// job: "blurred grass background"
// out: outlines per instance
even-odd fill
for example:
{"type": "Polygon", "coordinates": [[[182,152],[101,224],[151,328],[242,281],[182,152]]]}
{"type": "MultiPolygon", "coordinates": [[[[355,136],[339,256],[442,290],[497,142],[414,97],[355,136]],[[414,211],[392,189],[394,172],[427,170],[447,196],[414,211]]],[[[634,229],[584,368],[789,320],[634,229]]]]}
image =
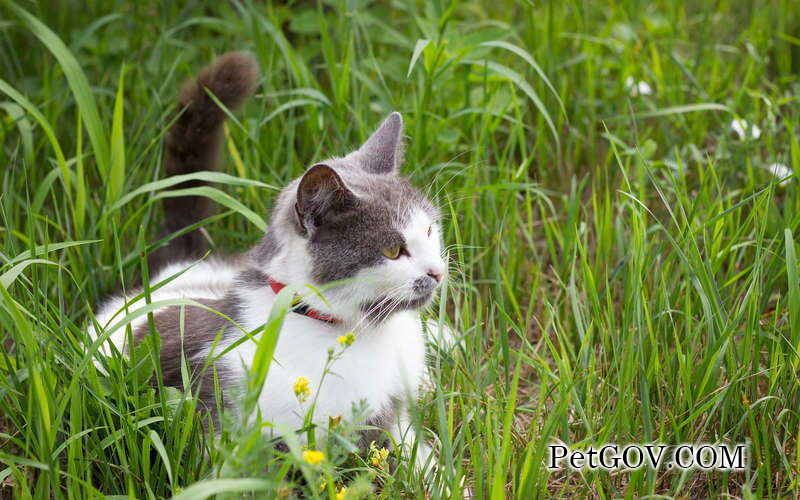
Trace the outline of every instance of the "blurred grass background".
{"type": "MultiPolygon", "coordinates": [[[[772,164],[800,170],[800,5],[796,0],[742,1],[445,1],[143,2],[2,0],[0,9],[0,345],[0,497],[19,498],[204,498],[215,492],[225,495],[332,497],[346,485],[349,497],[411,498],[456,496],[465,482],[478,498],[797,497],[800,429],[800,295],[796,246],[800,201],[794,176],[779,185],[772,164]],[[163,137],[175,112],[173,101],[181,82],[222,52],[238,49],[252,50],[263,68],[261,91],[227,127],[225,173],[281,187],[315,161],[354,149],[390,110],[404,113],[408,143],[404,172],[436,198],[446,214],[445,237],[453,270],[439,306],[428,314],[464,336],[457,348],[431,352],[435,390],[423,396],[420,418],[438,437],[440,469],[425,487],[404,467],[390,475],[343,451],[316,468],[263,444],[257,431],[241,429],[207,440],[193,400],[176,390],[154,391],[146,382],[153,367],[125,366],[102,377],[87,358],[85,343],[90,311],[107,293],[137,284],[143,255],[154,242],[160,218],[157,187],[133,191],[160,178],[163,137]],[[578,448],[609,442],[748,443],[747,471],[737,473],[642,469],[620,472],[549,472],[543,467],[547,444],[556,440],[578,448]],[[732,130],[732,120],[747,122],[741,135],[732,130]]],[[[275,192],[267,186],[218,184],[217,200],[227,194],[258,215],[249,217],[232,202],[205,225],[221,253],[245,249],[259,238],[275,192]]]]}

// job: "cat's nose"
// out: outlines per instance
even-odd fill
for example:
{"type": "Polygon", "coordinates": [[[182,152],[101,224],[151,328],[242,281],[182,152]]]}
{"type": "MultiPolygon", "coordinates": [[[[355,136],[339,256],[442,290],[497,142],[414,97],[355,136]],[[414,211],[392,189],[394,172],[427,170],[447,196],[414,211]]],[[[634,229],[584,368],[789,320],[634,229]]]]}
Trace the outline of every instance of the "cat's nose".
{"type": "Polygon", "coordinates": [[[443,273],[439,270],[429,269],[427,272],[427,276],[428,276],[434,279],[437,283],[441,281],[443,277],[443,273]]]}

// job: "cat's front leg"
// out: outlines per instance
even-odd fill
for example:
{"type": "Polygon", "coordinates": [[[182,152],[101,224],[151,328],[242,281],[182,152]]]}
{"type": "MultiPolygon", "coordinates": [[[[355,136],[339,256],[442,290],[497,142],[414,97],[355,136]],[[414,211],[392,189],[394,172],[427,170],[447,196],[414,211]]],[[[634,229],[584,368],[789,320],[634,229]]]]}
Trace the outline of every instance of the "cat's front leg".
{"type": "Polygon", "coordinates": [[[390,435],[394,445],[400,448],[402,456],[407,460],[414,459],[413,465],[415,470],[419,472],[423,472],[430,469],[435,464],[435,456],[433,456],[433,449],[427,444],[423,438],[417,435],[414,425],[409,414],[409,403],[399,398],[394,400],[394,414],[390,424],[386,431],[390,435]]]}
{"type": "MultiPolygon", "coordinates": [[[[397,413],[396,423],[388,431],[397,446],[401,447],[403,459],[410,460],[414,454],[413,467],[415,471],[425,483],[428,491],[434,490],[438,492],[438,496],[454,499],[453,492],[450,485],[441,482],[441,471],[437,462],[437,457],[432,447],[427,444],[425,440],[417,435],[406,407],[397,413]],[[413,452],[416,444],[416,453],[413,452]]],[[[455,498],[471,499],[475,498],[473,491],[466,483],[465,479],[462,475],[455,498]]]]}

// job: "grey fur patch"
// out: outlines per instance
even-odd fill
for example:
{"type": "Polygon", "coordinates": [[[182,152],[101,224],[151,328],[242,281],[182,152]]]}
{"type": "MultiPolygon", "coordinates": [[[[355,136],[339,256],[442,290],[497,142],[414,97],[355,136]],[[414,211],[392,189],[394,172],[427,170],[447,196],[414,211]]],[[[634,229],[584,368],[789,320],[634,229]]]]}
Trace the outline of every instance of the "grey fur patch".
{"type": "Polygon", "coordinates": [[[434,221],[439,216],[432,203],[405,178],[399,176],[367,174],[356,168],[337,168],[336,170],[347,186],[357,197],[354,202],[342,210],[329,210],[320,217],[308,237],[308,250],[312,258],[312,275],[317,282],[322,283],[345,279],[353,276],[361,269],[371,267],[383,260],[382,250],[389,246],[406,244],[400,232],[408,223],[412,214],[418,209],[428,213],[434,221]]]}
{"type": "Polygon", "coordinates": [[[384,174],[394,172],[403,160],[403,145],[402,136],[404,127],[402,117],[399,112],[392,112],[383,122],[358,151],[358,155],[364,170],[376,174],[384,174]]]}
{"type": "Polygon", "coordinates": [[[429,275],[423,277],[417,278],[413,283],[413,288],[414,292],[421,296],[424,295],[429,296],[435,290],[437,283],[436,279],[429,275]]]}
{"type": "Polygon", "coordinates": [[[264,287],[268,284],[268,276],[263,272],[253,267],[251,267],[239,272],[236,278],[237,285],[248,288],[252,288],[256,289],[264,287]]]}
{"type": "Polygon", "coordinates": [[[281,247],[279,240],[275,232],[276,230],[274,226],[271,226],[258,245],[251,250],[252,255],[256,262],[263,265],[269,261],[277,254],[281,247]]]}
{"type": "MultiPolygon", "coordinates": [[[[299,235],[307,240],[306,248],[311,260],[311,276],[316,285],[351,278],[360,270],[375,266],[383,261],[383,248],[405,244],[402,233],[415,211],[424,211],[435,223],[439,218],[439,213],[433,203],[406,178],[397,174],[397,168],[402,160],[402,119],[399,114],[391,114],[364,146],[343,158],[333,158],[309,168],[304,176],[295,180],[282,190],[273,212],[267,243],[264,250],[257,250],[255,255],[265,257],[256,261],[262,265],[278,252],[280,241],[288,235],[299,235]],[[394,168],[387,169],[390,158],[394,168]]],[[[410,308],[427,300],[400,303],[397,307],[410,308]]],[[[416,292],[423,294],[424,283],[420,283],[416,292]]]]}
{"type": "MultiPolygon", "coordinates": [[[[165,171],[168,176],[183,175],[205,170],[217,170],[223,141],[223,124],[227,115],[206,92],[210,91],[228,110],[237,110],[256,89],[259,71],[257,62],[252,55],[242,52],[231,52],[221,56],[199,73],[196,79],[188,81],[184,86],[178,99],[179,115],[168,132],[165,143],[165,171]]],[[[161,236],[168,236],[211,215],[211,203],[209,199],[201,196],[183,196],[163,199],[165,218],[161,236]]],[[[150,272],[154,274],[169,263],[201,256],[208,247],[207,240],[198,228],[171,240],[168,244],[157,249],[149,257],[150,272]]],[[[178,184],[178,190],[206,185],[205,182],[195,180],[178,184]]]]}
{"type": "MultiPolygon", "coordinates": [[[[214,383],[215,371],[221,387],[232,386],[235,382],[232,375],[223,365],[217,364],[213,366],[205,367],[206,359],[197,359],[199,354],[215,340],[222,329],[223,339],[229,323],[225,318],[204,309],[188,306],[184,307],[183,330],[181,330],[181,306],[171,306],[157,312],[154,317],[155,328],[161,338],[160,361],[165,386],[181,388],[183,383],[181,372],[181,355],[185,356],[192,378],[192,386],[202,404],[216,416],[216,407],[214,383]]],[[[197,301],[233,319],[239,315],[239,305],[235,296],[230,294],[222,299],[216,300],[201,299],[197,301]]],[[[134,331],[134,343],[138,344],[149,332],[149,327],[146,322],[134,331]]],[[[229,408],[231,398],[224,398],[222,403],[229,408]]]]}
{"type": "Polygon", "coordinates": [[[342,213],[353,209],[356,202],[356,197],[344,183],[339,173],[331,167],[325,164],[317,164],[308,169],[301,179],[297,188],[295,210],[301,235],[307,235],[323,223],[332,214],[342,213]]]}

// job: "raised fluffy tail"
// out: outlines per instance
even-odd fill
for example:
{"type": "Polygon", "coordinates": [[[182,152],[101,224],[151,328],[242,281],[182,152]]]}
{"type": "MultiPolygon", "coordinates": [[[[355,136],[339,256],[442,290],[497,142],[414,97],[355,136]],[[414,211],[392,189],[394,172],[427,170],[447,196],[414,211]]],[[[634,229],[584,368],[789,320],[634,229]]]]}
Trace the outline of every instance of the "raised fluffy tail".
{"type": "MultiPolygon", "coordinates": [[[[236,110],[254,91],[257,85],[258,67],[253,55],[243,52],[230,52],[221,56],[200,72],[196,79],[188,81],[184,86],[178,98],[179,116],[169,131],[166,140],[165,170],[167,176],[181,175],[201,171],[216,170],[218,166],[223,135],[223,125],[226,114],[207,93],[211,92],[228,110],[236,110]]],[[[164,199],[165,214],[162,235],[168,236],[209,216],[211,209],[210,199],[203,197],[186,196],[164,199]]],[[[169,262],[200,256],[207,250],[207,243],[200,231],[196,229],[173,239],[151,254],[149,268],[154,272],[169,262]]],[[[196,187],[205,184],[200,181],[188,181],[178,185],[177,189],[196,187]]]]}

